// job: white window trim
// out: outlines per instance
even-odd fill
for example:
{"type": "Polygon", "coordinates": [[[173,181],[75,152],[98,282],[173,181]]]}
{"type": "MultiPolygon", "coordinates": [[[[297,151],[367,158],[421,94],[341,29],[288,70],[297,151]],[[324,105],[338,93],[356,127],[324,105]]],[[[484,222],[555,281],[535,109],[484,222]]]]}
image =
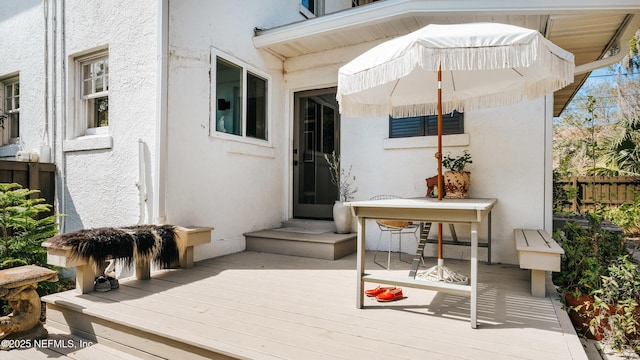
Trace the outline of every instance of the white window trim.
{"type": "Polygon", "coordinates": [[[315,14],[314,14],[307,8],[301,3],[299,5],[299,11],[301,15],[308,19],[317,17],[316,16],[315,14]]]}
{"type": "MultiPolygon", "coordinates": [[[[89,128],[88,124],[88,120],[84,114],[86,111],[84,99],[104,96],[108,91],[82,96],[82,64],[85,62],[98,59],[102,57],[109,58],[109,49],[105,47],[72,56],[70,56],[72,65],[69,70],[69,92],[71,100],[68,104],[68,114],[73,114],[73,118],[67,123],[66,136],[63,145],[63,151],[67,152],[92,150],[111,149],[113,145],[113,141],[109,126],[105,126],[96,128],[89,128]]],[[[109,78],[111,77],[111,73],[109,73],[109,78]]]]}
{"type": "MultiPolygon", "coordinates": [[[[406,137],[400,138],[385,138],[383,142],[385,150],[409,149],[420,148],[437,148],[437,136],[429,136],[406,137]]],[[[444,147],[451,147],[468,146],[470,142],[470,134],[452,134],[450,135],[443,135],[442,139],[444,147]]]]}
{"type": "Polygon", "coordinates": [[[323,0],[311,0],[309,1],[314,1],[315,13],[311,12],[308,8],[303,5],[301,0],[300,0],[299,9],[300,14],[307,18],[308,19],[313,18],[324,15],[325,13],[325,1],[323,0]]]}
{"type": "MultiPolygon", "coordinates": [[[[237,142],[251,144],[263,147],[272,148],[272,116],[271,112],[272,106],[272,80],[271,76],[239,59],[212,47],[210,61],[210,103],[209,136],[215,139],[227,140],[237,142]],[[242,117],[242,135],[235,135],[216,131],[217,108],[216,83],[216,67],[217,56],[236,65],[242,67],[243,75],[242,79],[243,83],[242,105],[243,109],[242,117]],[[265,140],[246,136],[246,105],[247,101],[246,88],[247,73],[251,73],[266,80],[267,84],[267,105],[266,114],[267,120],[266,129],[267,139],[265,140]]],[[[228,151],[235,153],[243,153],[237,151],[228,151]]],[[[255,155],[251,150],[248,154],[255,155]]],[[[238,147],[233,148],[238,150],[238,147]]]]}
{"type": "MultiPolygon", "coordinates": [[[[17,138],[10,138],[11,130],[11,122],[8,115],[14,113],[20,113],[20,106],[18,109],[8,110],[4,107],[6,107],[7,94],[6,93],[6,86],[12,84],[20,84],[20,80],[19,76],[10,76],[6,78],[1,80],[0,83],[2,87],[1,91],[2,95],[0,99],[2,103],[1,107],[7,117],[4,121],[4,129],[0,129],[1,138],[1,142],[0,146],[19,144],[20,140],[19,133],[17,138]]],[[[19,97],[22,95],[20,93],[19,97]]]]}

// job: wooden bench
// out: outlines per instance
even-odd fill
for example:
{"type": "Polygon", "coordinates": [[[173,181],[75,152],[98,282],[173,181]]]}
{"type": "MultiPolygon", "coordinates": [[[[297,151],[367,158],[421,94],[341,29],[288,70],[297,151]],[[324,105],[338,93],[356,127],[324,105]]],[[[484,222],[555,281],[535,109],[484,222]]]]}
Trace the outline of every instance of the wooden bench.
{"type": "MultiPolygon", "coordinates": [[[[76,291],[83,294],[93,291],[94,281],[97,276],[94,265],[84,259],[72,256],[70,248],[53,248],[50,243],[45,242],[41,245],[47,249],[47,264],[63,267],[76,267],[76,291]]],[[[179,254],[179,263],[181,268],[188,268],[193,267],[193,246],[211,242],[211,232],[214,228],[206,227],[176,227],[176,241],[178,242],[179,254]]],[[[135,262],[135,273],[137,279],[150,279],[151,262],[145,261],[135,262]]]]}
{"type": "Polygon", "coordinates": [[[564,250],[551,237],[546,231],[542,230],[516,229],[514,232],[519,261],[520,268],[531,270],[531,292],[533,296],[540,297],[546,296],[545,287],[545,281],[546,271],[552,271],[559,272],[561,268],[561,255],[564,254],[564,250]]]}

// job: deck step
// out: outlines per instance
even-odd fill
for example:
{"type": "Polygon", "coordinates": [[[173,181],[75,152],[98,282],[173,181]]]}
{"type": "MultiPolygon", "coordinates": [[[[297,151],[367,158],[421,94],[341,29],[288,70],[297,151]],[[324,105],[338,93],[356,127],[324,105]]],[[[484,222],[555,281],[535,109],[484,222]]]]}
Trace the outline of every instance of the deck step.
{"type": "Polygon", "coordinates": [[[266,230],[245,233],[246,243],[246,250],[260,252],[333,260],[338,259],[352,253],[356,252],[356,233],[337,234],[332,222],[318,221],[292,220],[283,223],[283,227],[266,230]]]}
{"type": "Polygon", "coordinates": [[[142,359],[147,360],[170,359],[196,360],[213,359],[234,359],[238,357],[228,355],[215,344],[211,344],[183,336],[178,332],[172,331],[171,321],[173,317],[158,313],[156,318],[149,319],[149,323],[142,323],[124,314],[110,312],[109,306],[113,301],[97,298],[98,304],[92,295],[84,294],[80,295],[72,291],[67,292],[49,295],[41,298],[47,305],[47,317],[46,324],[51,333],[60,333],[73,334],[75,339],[86,339],[85,343],[95,345],[99,344],[103,349],[109,349],[113,353],[120,354],[119,357],[114,355],[104,358],[123,359],[142,359]],[[169,326],[150,326],[154,321],[167,324],[169,326]]]}

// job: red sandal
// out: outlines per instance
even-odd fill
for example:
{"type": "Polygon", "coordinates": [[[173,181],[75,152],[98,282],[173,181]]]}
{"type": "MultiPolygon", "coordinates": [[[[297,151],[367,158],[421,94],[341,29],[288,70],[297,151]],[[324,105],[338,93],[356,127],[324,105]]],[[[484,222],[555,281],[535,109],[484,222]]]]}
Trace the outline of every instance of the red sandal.
{"type": "Polygon", "coordinates": [[[404,299],[403,293],[401,288],[396,288],[394,289],[386,290],[386,291],[376,296],[377,301],[382,302],[387,302],[399,300],[404,299]]]}
{"type": "Polygon", "coordinates": [[[397,287],[383,287],[379,286],[374,289],[366,290],[365,291],[365,295],[369,297],[375,297],[383,293],[388,290],[392,290],[396,288],[397,287]]]}

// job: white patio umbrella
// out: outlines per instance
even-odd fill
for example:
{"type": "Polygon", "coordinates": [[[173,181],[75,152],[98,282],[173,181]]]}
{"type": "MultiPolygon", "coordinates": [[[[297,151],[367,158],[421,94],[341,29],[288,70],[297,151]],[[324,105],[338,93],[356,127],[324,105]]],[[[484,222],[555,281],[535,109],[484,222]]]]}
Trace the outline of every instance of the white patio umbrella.
{"type": "MultiPolygon", "coordinates": [[[[573,82],[574,66],[573,55],[557,46],[545,38],[537,31],[511,25],[492,23],[470,23],[451,25],[430,25],[409,34],[384,42],[359,56],[339,69],[337,95],[341,116],[346,117],[406,117],[438,114],[438,149],[435,155],[438,160],[438,187],[439,201],[442,197],[442,114],[456,110],[461,112],[508,105],[549,94],[573,82]]],[[[426,272],[426,279],[441,281],[466,282],[466,277],[450,273],[444,266],[442,255],[442,224],[438,225],[438,265],[426,272]]]]}

